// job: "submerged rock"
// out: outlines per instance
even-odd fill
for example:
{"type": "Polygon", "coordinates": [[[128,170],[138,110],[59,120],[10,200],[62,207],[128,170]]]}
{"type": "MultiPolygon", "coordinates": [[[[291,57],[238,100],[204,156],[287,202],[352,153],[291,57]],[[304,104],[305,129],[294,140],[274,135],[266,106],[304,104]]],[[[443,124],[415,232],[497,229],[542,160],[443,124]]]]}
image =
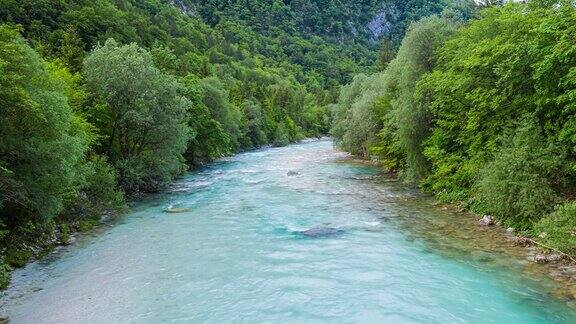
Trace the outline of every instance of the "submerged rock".
{"type": "Polygon", "coordinates": [[[291,170],[287,172],[287,176],[296,176],[300,175],[300,172],[295,170],[291,170]]]}
{"type": "Polygon", "coordinates": [[[576,265],[574,265],[573,264],[561,268],[562,275],[572,277],[576,276],[576,265]]]}
{"type": "Polygon", "coordinates": [[[168,208],[163,211],[166,213],[185,213],[191,211],[191,208],[168,208]]]}
{"type": "Polygon", "coordinates": [[[298,232],[300,234],[306,237],[314,238],[318,238],[331,237],[343,234],[345,233],[345,230],[339,228],[327,227],[315,227],[317,228],[312,228],[307,230],[298,232]]]}
{"type": "Polygon", "coordinates": [[[495,260],[494,259],[493,255],[487,252],[483,251],[473,251],[471,254],[474,260],[478,262],[485,263],[492,262],[495,260]]]}
{"type": "Polygon", "coordinates": [[[478,224],[481,226],[489,226],[494,225],[494,220],[493,216],[489,215],[485,215],[482,219],[479,220],[478,224]]]}
{"type": "Polygon", "coordinates": [[[9,316],[4,314],[0,313],[0,324],[8,324],[10,321],[9,316]]]}

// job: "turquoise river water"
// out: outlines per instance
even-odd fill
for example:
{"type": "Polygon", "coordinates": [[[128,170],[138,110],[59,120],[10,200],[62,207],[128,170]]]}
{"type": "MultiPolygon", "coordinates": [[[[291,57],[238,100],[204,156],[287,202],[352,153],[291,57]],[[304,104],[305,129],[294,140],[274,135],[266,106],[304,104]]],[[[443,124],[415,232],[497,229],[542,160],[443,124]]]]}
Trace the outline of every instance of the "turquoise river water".
{"type": "Polygon", "coordinates": [[[379,174],[377,168],[349,161],[345,154],[336,151],[328,139],[279,148],[265,149],[238,155],[191,173],[176,183],[168,193],[137,203],[130,214],[32,264],[16,272],[11,287],[1,295],[0,304],[13,323],[147,323],[170,322],[196,323],[325,322],[395,323],[414,322],[437,323],[563,323],[576,322],[576,312],[546,291],[546,278],[524,274],[522,260],[498,251],[478,251],[481,247],[462,247],[458,240],[437,233],[432,225],[452,217],[450,213],[433,206],[432,200],[379,174]],[[326,237],[306,236],[301,232],[313,228],[338,229],[326,237]],[[191,209],[186,213],[172,214],[163,212],[168,207],[191,209]],[[300,171],[298,176],[288,176],[287,171],[300,171]]]}

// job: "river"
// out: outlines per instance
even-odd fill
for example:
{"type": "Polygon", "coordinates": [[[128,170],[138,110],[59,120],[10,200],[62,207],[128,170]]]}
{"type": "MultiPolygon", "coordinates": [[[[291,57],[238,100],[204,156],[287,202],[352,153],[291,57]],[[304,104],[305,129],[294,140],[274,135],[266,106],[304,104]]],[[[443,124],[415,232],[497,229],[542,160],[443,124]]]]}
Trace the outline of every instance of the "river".
{"type": "Polygon", "coordinates": [[[554,286],[545,276],[526,273],[527,262],[512,251],[497,249],[497,235],[476,233],[465,216],[434,206],[433,200],[406,186],[380,175],[377,168],[349,161],[346,155],[335,150],[328,139],[278,148],[269,148],[241,154],[190,173],[175,184],[168,193],[137,203],[129,214],[39,261],[15,272],[12,286],[1,295],[0,304],[11,317],[11,323],[63,323],[246,322],[388,322],[561,323],[576,322],[576,313],[566,303],[552,297],[548,289],[554,286]],[[339,229],[326,236],[305,234],[311,228],[339,229]],[[162,212],[169,207],[191,209],[187,213],[172,214],[162,212]],[[295,170],[300,174],[288,177],[287,172],[295,170]]]}

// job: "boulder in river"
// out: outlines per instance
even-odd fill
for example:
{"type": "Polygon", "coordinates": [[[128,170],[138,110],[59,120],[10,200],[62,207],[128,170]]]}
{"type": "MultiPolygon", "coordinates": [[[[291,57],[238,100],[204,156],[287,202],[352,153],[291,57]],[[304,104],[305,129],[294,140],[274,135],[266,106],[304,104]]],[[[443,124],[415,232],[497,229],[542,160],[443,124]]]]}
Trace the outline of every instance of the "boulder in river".
{"type": "Polygon", "coordinates": [[[169,213],[185,213],[191,211],[191,208],[176,208],[170,207],[166,209],[165,208],[164,212],[169,213]]]}
{"type": "Polygon", "coordinates": [[[483,218],[479,220],[478,224],[481,226],[489,226],[494,225],[494,220],[493,216],[489,215],[484,215],[484,217],[483,218]]]}
{"type": "Polygon", "coordinates": [[[313,238],[320,238],[331,237],[341,235],[345,233],[345,230],[339,228],[329,227],[315,227],[317,228],[313,228],[306,230],[297,232],[300,234],[306,237],[313,238]]]}
{"type": "Polygon", "coordinates": [[[296,176],[300,175],[300,172],[296,170],[291,170],[287,172],[287,176],[296,176]]]}
{"type": "Polygon", "coordinates": [[[4,314],[0,313],[0,324],[8,324],[10,321],[9,316],[4,314]]]}

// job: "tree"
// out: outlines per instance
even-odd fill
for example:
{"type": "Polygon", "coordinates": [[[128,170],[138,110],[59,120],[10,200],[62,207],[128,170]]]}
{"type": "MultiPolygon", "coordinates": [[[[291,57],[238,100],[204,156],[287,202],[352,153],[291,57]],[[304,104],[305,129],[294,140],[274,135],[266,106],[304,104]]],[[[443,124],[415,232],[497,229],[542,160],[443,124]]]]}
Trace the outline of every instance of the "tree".
{"type": "Polygon", "coordinates": [[[180,86],[174,78],[164,74],[154,66],[152,56],[145,50],[134,44],[121,46],[111,38],[104,45],[96,48],[84,62],[87,85],[93,94],[93,105],[87,112],[92,120],[102,132],[103,139],[101,143],[102,149],[109,157],[111,161],[119,171],[119,182],[126,192],[133,193],[140,191],[153,192],[162,188],[185,169],[183,156],[189,136],[186,113],[191,101],[179,94],[180,86]]]}
{"type": "Polygon", "coordinates": [[[216,77],[203,78],[200,82],[203,90],[203,102],[209,110],[213,119],[219,122],[228,134],[230,137],[231,151],[235,151],[239,149],[240,145],[239,141],[241,136],[239,127],[241,115],[237,108],[232,105],[229,100],[229,93],[222,81],[216,77]]]}
{"type": "Polygon", "coordinates": [[[82,161],[88,146],[87,128],[83,120],[73,115],[65,95],[65,86],[50,73],[45,62],[31,49],[15,30],[5,26],[0,26],[0,211],[1,221],[11,228],[16,227],[31,216],[46,220],[50,220],[60,212],[65,198],[82,179],[82,161]]]}
{"type": "Polygon", "coordinates": [[[249,140],[247,147],[259,147],[267,143],[267,138],[265,133],[263,130],[264,125],[262,108],[259,102],[252,100],[247,99],[242,106],[244,119],[242,123],[244,127],[243,133],[245,138],[249,140]]]}
{"type": "Polygon", "coordinates": [[[188,122],[191,129],[192,133],[185,156],[189,164],[194,165],[199,165],[206,162],[212,161],[225,155],[232,153],[230,139],[230,137],[219,122],[213,118],[208,108],[204,103],[204,88],[202,87],[199,78],[189,75],[181,80],[183,86],[182,93],[191,103],[187,112],[188,122]]]}
{"type": "Polygon", "coordinates": [[[455,23],[446,19],[433,16],[421,20],[411,25],[404,39],[396,57],[385,72],[386,76],[386,92],[391,100],[392,109],[390,113],[397,126],[395,138],[406,159],[406,167],[404,175],[407,180],[416,181],[425,176],[428,168],[428,162],[423,153],[423,142],[430,132],[432,116],[428,110],[425,94],[417,93],[416,86],[422,76],[433,69],[436,61],[435,52],[456,29],[455,23]]]}
{"type": "Polygon", "coordinates": [[[508,132],[502,139],[503,145],[496,153],[493,160],[486,164],[479,173],[479,178],[474,187],[477,199],[482,206],[482,211],[490,213],[502,220],[508,225],[523,229],[528,229],[544,215],[551,210],[558,198],[551,186],[551,175],[558,172],[563,158],[555,146],[547,143],[536,125],[530,118],[521,122],[513,133],[508,132]]]}

